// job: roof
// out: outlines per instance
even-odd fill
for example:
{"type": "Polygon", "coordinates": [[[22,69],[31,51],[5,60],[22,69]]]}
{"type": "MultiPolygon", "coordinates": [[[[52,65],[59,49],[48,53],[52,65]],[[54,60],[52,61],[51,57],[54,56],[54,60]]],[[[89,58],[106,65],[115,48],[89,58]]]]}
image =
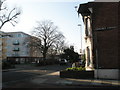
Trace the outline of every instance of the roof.
{"type": "Polygon", "coordinates": [[[32,36],[28,34],[23,32],[6,32],[4,33],[12,34],[17,33],[21,33],[29,36],[32,36]]]}
{"type": "Polygon", "coordinates": [[[89,9],[89,3],[84,3],[86,4],[80,4],[78,11],[78,14],[81,14],[83,16],[90,15],[91,13],[89,9]]]}

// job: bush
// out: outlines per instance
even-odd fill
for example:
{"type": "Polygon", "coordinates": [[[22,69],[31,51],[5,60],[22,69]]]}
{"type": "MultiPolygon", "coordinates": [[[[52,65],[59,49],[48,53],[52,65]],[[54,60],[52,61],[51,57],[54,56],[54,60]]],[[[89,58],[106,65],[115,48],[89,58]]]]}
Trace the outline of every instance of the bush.
{"type": "Polygon", "coordinates": [[[8,62],[2,62],[2,69],[4,69],[15,68],[15,65],[12,64],[8,62]]]}
{"type": "Polygon", "coordinates": [[[65,69],[68,71],[85,71],[85,67],[74,67],[70,68],[65,69]]]}
{"type": "Polygon", "coordinates": [[[50,59],[47,59],[49,60],[40,60],[39,63],[36,63],[36,66],[42,66],[49,65],[58,64],[59,62],[59,61],[52,59],[54,60],[50,59]]]}

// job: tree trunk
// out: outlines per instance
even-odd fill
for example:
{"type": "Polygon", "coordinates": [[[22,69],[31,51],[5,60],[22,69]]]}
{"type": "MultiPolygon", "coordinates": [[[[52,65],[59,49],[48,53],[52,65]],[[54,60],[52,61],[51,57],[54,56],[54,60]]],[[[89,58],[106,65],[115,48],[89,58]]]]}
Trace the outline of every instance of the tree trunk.
{"type": "Polygon", "coordinates": [[[43,60],[46,60],[46,54],[47,53],[43,52],[43,60]]]}
{"type": "Polygon", "coordinates": [[[43,51],[43,60],[46,60],[47,52],[48,48],[45,48],[43,51]]]}

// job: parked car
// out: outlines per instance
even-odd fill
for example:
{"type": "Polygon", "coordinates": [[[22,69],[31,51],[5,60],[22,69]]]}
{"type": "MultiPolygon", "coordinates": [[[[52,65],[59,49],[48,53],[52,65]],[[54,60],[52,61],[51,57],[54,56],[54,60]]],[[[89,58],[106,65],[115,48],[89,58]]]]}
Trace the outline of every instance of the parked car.
{"type": "Polygon", "coordinates": [[[65,59],[61,59],[60,61],[60,65],[67,65],[68,61],[65,59]]]}

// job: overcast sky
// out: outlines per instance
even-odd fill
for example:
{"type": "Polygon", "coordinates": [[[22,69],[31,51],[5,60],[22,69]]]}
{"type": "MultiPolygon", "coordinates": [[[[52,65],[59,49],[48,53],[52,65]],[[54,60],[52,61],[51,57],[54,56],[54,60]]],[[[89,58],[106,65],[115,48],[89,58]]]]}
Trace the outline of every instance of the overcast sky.
{"type": "MultiPolygon", "coordinates": [[[[81,45],[80,47],[81,40],[81,36],[80,26],[79,28],[78,24],[82,24],[82,35],[84,35],[84,25],[82,21],[81,16],[78,17],[77,11],[76,11],[74,7],[77,6],[79,6],[79,4],[87,2],[91,0],[49,0],[49,3],[48,0],[7,0],[5,4],[9,6],[9,8],[16,7],[20,7],[22,11],[22,15],[21,13],[19,20],[19,22],[14,28],[11,24],[7,23],[2,29],[2,31],[12,32],[21,31],[25,32],[26,33],[31,34],[31,30],[32,31],[34,26],[36,26],[36,21],[47,20],[52,20],[52,23],[53,21],[55,25],[59,27],[59,31],[61,31],[66,38],[67,43],[70,45],[74,45],[75,49],[75,51],[79,52],[81,45]]],[[[83,41],[83,48],[85,47],[83,41]]],[[[84,37],[83,38],[84,40],[84,37]]]]}

